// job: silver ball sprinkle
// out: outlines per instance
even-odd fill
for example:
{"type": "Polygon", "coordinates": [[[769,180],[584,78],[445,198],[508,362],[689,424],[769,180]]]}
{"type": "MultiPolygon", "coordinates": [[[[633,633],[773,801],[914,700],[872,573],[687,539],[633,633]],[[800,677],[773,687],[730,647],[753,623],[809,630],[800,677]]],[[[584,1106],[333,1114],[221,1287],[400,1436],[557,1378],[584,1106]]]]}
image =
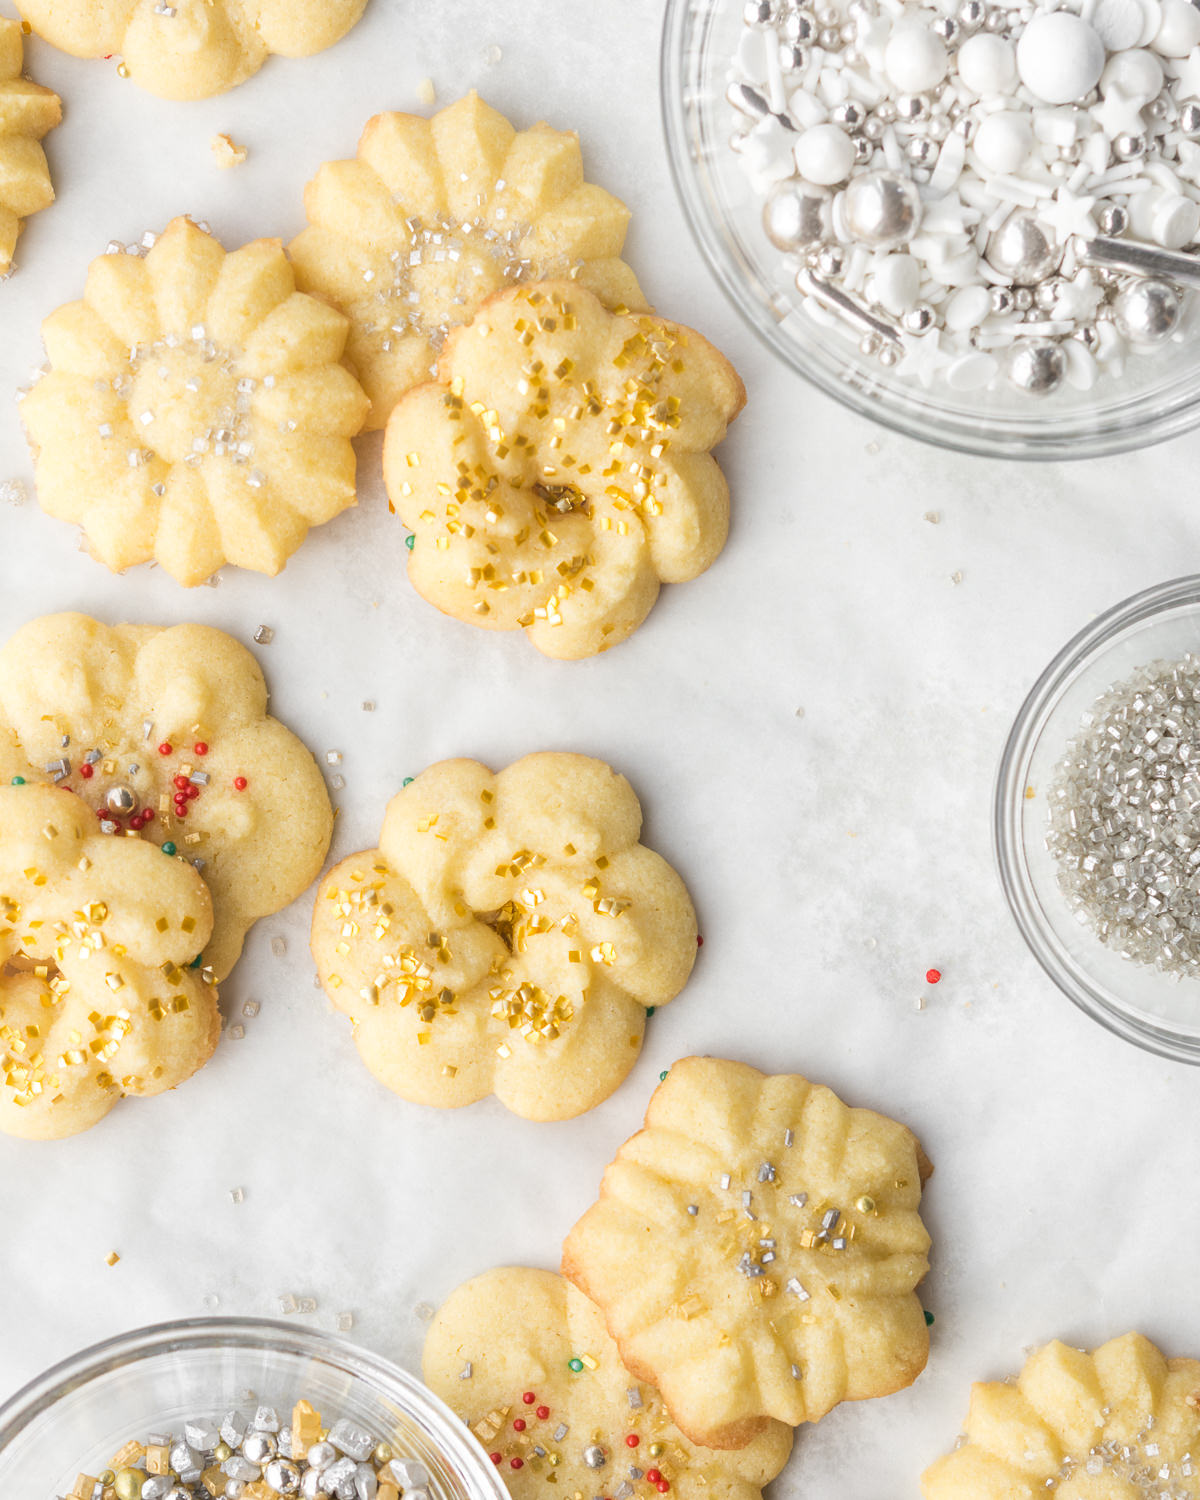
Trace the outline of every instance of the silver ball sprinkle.
{"type": "Polygon", "coordinates": [[[1059,344],[1050,340],[1023,339],[1012,346],[1006,362],[1006,373],[1013,387],[1033,395],[1047,395],[1059,387],[1066,373],[1066,358],[1059,344]]]}
{"type": "Polygon", "coordinates": [[[1132,160],[1144,154],[1146,147],[1146,139],[1141,135],[1125,133],[1116,137],[1112,144],[1112,154],[1116,160],[1123,162],[1132,160]]]}
{"type": "Polygon", "coordinates": [[[906,122],[918,121],[926,117],[929,111],[929,101],[924,95],[900,95],[894,100],[896,116],[899,120],[906,122]]]}
{"type": "Polygon", "coordinates": [[[866,119],[862,127],[862,135],[868,142],[877,143],[882,139],[886,129],[886,122],[876,113],[866,119]]]}
{"type": "Polygon", "coordinates": [[[1133,341],[1141,343],[1156,343],[1169,337],[1179,324],[1181,310],[1179,295],[1169,283],[1155,278],[1145,278],[1130,282],[1118,295],[1113,306],[1118,328],[1133,341]]]}
{"type": "Polygon", "coordinates": [[[916,185],[908,177],[886,170],[878,170],[853,177],[842,194],[842,213],[847,231],[858,242],[876,248],[884,248],[906,242],[916,231],[921,220],[922,205],[916,185]]]}
{"type": "Polygon", "coordinates": [[[961,26],[968,30],[974,30],[984,23],[986,15],[986,8],[982,0],[966,0],[960,5],[957,14],[957,18],[961,26]]]}
{"type": "Polygon", "coordinates": [[[826,27],[819,32],[818,39],[820,46],[827,51],[838,51],[841,41],[840,33],[838,27],[826,27]]]}
{"type": "Polygon", "coordinates": [[[265,1481],[271,1489],[282,1495],[293,1495],[299,1491],[302,1476],[299,1467],[288,1458],[276,1458],[267,1464],[264,1474],[265,1481]]]}
{"type": "Polygon", "coordinates": [[[1024,312],[1029,311],[1033,306],[1033,292],[1029,287],[1023,286],[1012,289],[1013,303],[1017,311],[1024,312]]]}
{"type": "Polygon", "coordinates": [[[1044,282],[1037,286],[1034,292],[1034,303],[1037,308],[1043,311],[1050,311],[1058,300],[1062,287],[1062,280],[1052,279],[1044,282]]]}
{"type": "Polygon", "coordinates": [[[991,313],[998,315],[1005,315],[1013,311],[1015,304],[1015,300],[1013,292],[1010,288],[1002,286],[993,286],[990,291],[991,313]]]}
{"type": "Polygon", "coordinates": [[[874,117],[886,124],[894,122],[897,117],[896,104],[890,99],[882,99],[874,110],[874,117]]]}
{"type": "Polygon", "coordinates": [[[839,25],[841,20],[841,14],[837,6],[829,5],[817,10],[817,19],[822,27],[833,27],[839,25]]]}
{"type": "Polygon", "coordinates": [[[337,1451],[331,1442],[325,1441],[319,1441],[310,1446],[306,1454],[306,1462],[310,1467],[320,1471],[330,1466],[337,1458],[337,1451]]]}
{"type": "Polygon", "coordinates": [[[1053,244],[1030,211],[1019,209],[1011,213],[988,238],[985,255],[987,262],[993,269],[1020,284],[1037,283],[1058,267],[1062,252],[1053,244]]]}
{"type": "Polygon", "coordinates": [[[952,17],[942,17],[933,23],[933,31],[946,45],[953,45],[959,38],[961,27],[959,22],[952,17]]]}
{"type": "Polygon", "coordinates": [[[583,1450],[582,1456],[584,1464],[591,1469],[600,1469],[607,1463],[607,1455],[603,1447],[598,1444],[592,1444],[583,1450]]]}
{"type": "Polygon", "coordinates": [[[791,12],[785,17],[782,28],[782,38],[787,44],[802,44],[811,42],[817,33],[818,27],[815,19],[810,13],[803,11],[791,12]]]}
{"type": "Polygon", "coordinates": [[[860,339],[858,347],[860,352],[866,356],[873,356],[878,353],[881,343],[880,336],[872,332],[868,332],[860,339]]]}
{"type": "Polygon", "coordinates": [[[1178,120],[1178,128],[1185,134],[1191,136],[1200,134],[1200,103],[1192,101],[1184,104],[1180,110],[1178,120]]]}
{"type": "Polygon", "coordinates": [[[782,68],[786,71],[799,71],[804,69],[808,66],[809,54],[806,48],[799,44],[784,43],[780,48],[780,61],[782,68]]]}
{"type": "Polygon", "coordinates": [[[775,0],[747,0],[743,10],[743,21],[747,26],[758,27],[771,25],[779,18],[775,0]]]}
{"type": "Polygon", "coordinates": [[[933,309],[928,304],[918,303],[903,315],[901,321],[905,331],[916,334],[924,333],[932,327],[935,321],[935,315],[933,309]]]}
{"type": "Polygon", "coordinates": [[[110,813],[122,817],[130,815],[138,809],[138,798],[132,788],[124,785],[117,785],[110,788],[106,796],[106,805],[110,813]]]}
{"type": "Polygon", "coordinates": [[[860,134],[854,137],[855,163],[859,165],[864,165],[870,162],[874,153],[874,146],[871,140],[864,135],[860,134]]]}
{"type": "Polygon", "coordinates": [[[866,111],[857,101],[849,100],[834,107],[830,113],[830,122],[845,130],[853,132],[859,129],[863,124],[866,118],[866,111]]]}
{"type": "Polygon", "coordinates": [[[1128,227],[1129,223],[1128,211],[1121,205],[1111,203],[1104,206],[1100,211],[1098,217],[1098,225],[1101,233],[1107,236],[1118,236],[1124,233],[1128,227]]]}
{"type": "Polygon", "coordinates": [[[1149,101],[1144,107],[1145,111],[1152,119],[1161,120],[1165,119],[1168,113],[1168,102],[1161,96],[1149,101]]]}
{"type": "Polygon", "coordinates": [[[1008,29],[1009,21],[1007,14],[1003,11],[997,9],[989,12],[984,24],[987,31],[996,34],[1001,33],[1008,29]]]}
{"type": "Polygon", "coordinates": [[[271,1433],[254,1431],[247,1435],[242,1445],[242,1454],[249,1462],[260,1465],[275,1457],[277,1450],[276,1440],[271,1433]]]}
{"type": "Polygon", "coordinates": [[[845,255],[839,246],[826,246],[816,254],[815,265],[819,275],[828,278],[839,276],[845,268],[845,255]]]}
{"type": "Polygon", "coordinates": [[[848,45],[856,40],[857,32],[857,27],[852,22],[846,22],[839,29],[839,37],[843,45],[848,45]]]}
{"type": "Polygon", "coordinates": [[[938,155],[938,148],[936,143],[927,137],[921,136],[913,136],[907,143],[905,150],[906,158],[916,167],[928,167],[935,161],[938,155]]]}
{"type": "Polygon", "coordinates": [[[894,343],[885,342],[881,348],[878,357],[880,364],[886,367],[893,367],[899,362],[900,352],[894,343]]]}
{"type": "Polygon", "coordinates": [[[1094,325],[1086,324],[1078,327],[1072,335],[1088,352],[1094,352],[1099,344],[1099,335],[1094,325]]]}
{"type": "Polygon", "coordinates": [[[768,238],[777,249],[786,252],[807,248],[827,240],[831,234],[831,195],[823,188],[813,186],[796,179],[789,179],[775,185],[766,199],[763,210],[763,227],[768,238]]]}

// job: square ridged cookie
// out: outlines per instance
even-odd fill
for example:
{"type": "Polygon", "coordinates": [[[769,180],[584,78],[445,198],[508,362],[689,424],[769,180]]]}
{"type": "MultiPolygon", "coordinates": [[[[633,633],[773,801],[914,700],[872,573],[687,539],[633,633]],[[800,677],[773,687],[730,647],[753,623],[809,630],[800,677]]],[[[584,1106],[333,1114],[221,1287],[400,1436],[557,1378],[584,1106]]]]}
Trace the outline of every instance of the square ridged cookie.
{"type": "Polygon", "coordinates": [[[918,1212],[926,1165],[912,1132],[881,1114],[845,1105],[833,1092],[795,1075],[768,1076],[738,1062],[692,1057],[675,1064],[650,1101],[643,1130],[624,1144],[603,1177],[599,1200],[572,1229],[563,1248],[563,1272],[601,1307],[628,1369],[657,1385],[682,1432],[705,1446],[739,1447],[776,1419],[792,1424],[816,1420],[842,1401],[884,1395],[912,1383],[927,1361],[928,1330],[915,1290],[928,1268],[929,1239],[918,1212]]]}
{"type": "Polygon", "coordinates": [[[486,298],[508,285],[568,276],[598,295],[610,307],[646,308],[634,274],[620,257],[630,213],[618,199],[585,179],[578,136],[543,123],[520,131],[473,92],[429,118],[394,112],[376,115],[365,126],[355,159],[324,164],[304,193],[309,226],[289,247],[301,288],[323,296],[352,320],[348,355],[373,404],[368,426],[381,427],[404,391],[430,378],[449,331],[471,320],[486,298]]]}
{"type": "Polygon", "coordinates": [[[623,1366],[599,1310],[572,1285],[553,1273],[525,1268],[499,1268],[476,1277],[454,1291],[432,1321],[424,1348],[423,1373],[428,1386],[464,1419],[493,1462],[515,1500],[547,1500],[547,1496],[620,1496],[622,1500],[760,1500],[762,1488],[780,1472],[790,1452],[793,1432],[784,1424],[772,1421],[751,1444],[735,1452],[700,1448],[679,1431],[654,1387],[633,1378],[623,1366]]]}
{"type": "Polygon", "coordinates": [[[1147,1338],[1132,1332],[1088,1352],[1054,1341],[1032,1352],[1015,1381],[979,1383],[972,1388],[964,1438],[957,1447],[926,1470],[921,1481],[925,1500],[1151,1500],[1200,1500],[1200,1360],[1181,1358],[1168,1360],[1147,1338]]]}
{"type": "Polygon", "coordinates": [[[258,240],[228,254],[216,239],[186,218],[176,218],[145,254],[108,253],[91,262],[83,300],[60,307],[42,325],[50,370],[25,396],[20,411],[34,455],[38,502],[48,514],[81,526],[92,554],[116,572],[152,559],[186,587],[201,583],[226,563],[273,575],[279,572],[313,526],[326,522],[356,502],[356,464],[351,438],[362,427],[368,400],[342,361],[348,325],[342,314],[295,289],[293,271],[278,240],[258,240]]]}
{"type": "Polygon", "coordinates": [[[606,1098],[622,1082],[640,1053],[648,1008],[664,1005],[683,987],[696,957],[696,918],[683,881],[665,860],[640,842],[641,806],[629,782],[598,759],[550,751],[526,756],[498,773],[471,759],[442,762],[426,770],[401,791],[388,806],[379,846],[342,860],[321,883],[313,916],[312,947],[322,984],[334,1005],[352,1019],[357,1048],[373,1074],[404,1099],[455,1108],[492,1094],[525,1119],[552,1120],[578,1115],[606,1098]]]}

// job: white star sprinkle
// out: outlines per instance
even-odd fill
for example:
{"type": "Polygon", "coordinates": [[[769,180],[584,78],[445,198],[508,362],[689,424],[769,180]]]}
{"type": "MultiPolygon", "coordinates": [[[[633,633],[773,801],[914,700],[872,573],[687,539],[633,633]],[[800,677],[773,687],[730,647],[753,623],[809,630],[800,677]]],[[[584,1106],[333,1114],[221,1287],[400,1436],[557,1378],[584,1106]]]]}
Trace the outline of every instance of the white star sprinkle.
{"type": "Polygon", "coordinates": [[[1092,196],[1074,193],[1064,184],[1058,190],[1053,200],[1040,206],[1038,212],[1039,222],[1052,228],[1060,245],[1064,244],[1073,235],[1088,237],[1094,235],[1096,226],[1092,216],[1092,210],[1097,200],[1092,196]]]}
{"type": "Polygon", "coordinates": [[[1103,101],[1091,107],[1090,114],[1110,140],[1122,134],[1141,135],[1145,129],[1142,117],[1142,102],[1135,96],[1129,94],[1115,83],[1107,88],[1103,101]]]}

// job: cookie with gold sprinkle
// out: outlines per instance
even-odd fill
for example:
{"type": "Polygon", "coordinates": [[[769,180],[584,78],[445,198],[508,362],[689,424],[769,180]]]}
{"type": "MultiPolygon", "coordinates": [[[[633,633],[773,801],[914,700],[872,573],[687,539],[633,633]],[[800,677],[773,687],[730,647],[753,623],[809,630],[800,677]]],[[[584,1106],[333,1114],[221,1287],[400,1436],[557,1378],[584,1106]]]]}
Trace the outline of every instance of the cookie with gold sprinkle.
{"type": "Polygon", "coordinates": [[[23,77],[23,40],[21,22],[0,17],[0,278],[11,270],[17,239],[25,218],[49,206],[55,198],[45,153],[40,143],[44,136],[62,121],[61,101],[56,93],[23,77]]]}
{"type": "Polygon", "coordinates": [[[577,1116],[613,1093],[632,1067],[642,1044],[647,1008],[667,1004],[682,988],[693,966],[697,945],[695,913],[683,883],[670,864],[640,843],[641,808],[629,782],[601,762],[578,754],[528,754],[496,775],[475,760],[452,760],[430,767],[402,790],[388,807],[379,844],[334,866],[318,888],[311,943],[320,979],[333,1005],[352,1019],[356,1044],[371,1073],[401,1097],[422,1104],[457,1108],[494,1093],[511,1111],[528,1119],[551,1120],[577,1116]]]}
{"type": "Polygon", "coordinates": [[[304,193],[309,225],[288,247],[302,289],[322,296],[352,320],[348,355],[373,404],[369,427],[382,427],[403,392],[433,377],[439,352],[451,328],[470,321],[483,301],[507,285],[567,277],[597,294],[609,307],[647,307],[632,270],[620,259],[630,213],[618,199],[585,179],[578,136],[541,123],[520,131],[473,92],[429,118],[394,112],[377,115],[366,124],[354,159],[324,164],[304,193]]]}
{"type": "Polygon", "coordinates": [[[748,1445],[734,1452],[700,1448],[679,1432],[655,1387],[633,1378],[623,1366],[598,1308],[559,1275],[527,1268],[502,1268],[486,1272],[456,1289],[433,1319],[422,1356],[424,1381],[464,1420],[497,1467],[514,1500],[543,1500],[547,1497],[602,1494],[623,1500],[760,1500],[762,1488],[782,1470],[792,1447],[792,1430],[773,1421],[748,1445]]]}
{"type": "Polygon", "coordinates": [[[1149,1500],[1150,1496],[1184,1500],[1200,1500],[1200,1360],[1166,1357],[1146,1337],[1130,1332],[1088,1353],[1055,1340],[1031,1353],[1016,1380],[974,1384],[964,1434],[957,1447],[926,1470],[921,1481],[924,1500],[1033,1500],[1040,1496],[1065,1500],[1149,1500]]]}
{"type": "Polygon", "coordinates": [[[884,1395],[910,1385],[926,1364],[929,1331],[915,1289],[928,1269],[929,1238],[918,1214],[923,1180],[930,1170],[911,1131],[881,1114],[847,1106],[829,1090],[795,1075],[767,1076],[741,1063],[693,1056],[675,1064],[650,1100],[643,1129],[624,1144],[604,1175],[599,1198],[572,1229],[563,1248],[563,1273],[600,1306],[626,1366],[639,1378],[656,1384],[681,1431],[705,1447],[740,1448],[777,1420],[794,1425],[817,1420],[840,1402],[884,1395]]]}
{"type": "Polygon", "coordinates": [[[88,805],[68,791],[21,782],[0,787],[0,1131],[32,1139],[60,1139],[94,1126],[123,1096],[156,1095],[184,1081],[208,1060],[217,1043],[221,1020],[211,971],[191,966],[212,933],[212,900],[202,877],[185,859],[166,859],[147,842],[106,836],[88,805]]]}
{"type": "Polygon", "coordinates": [[[192,624],[164,628],[145,625],[105,626],[81,614],[67,613],[35,618],[0,648],[0,783],[47,783],[72,791],[87,803],[101,833],[152,845],[165,871],[171,858],[183,857],[200,872],[213,897],[213,934],[191,952],[221,981],[233,966],[252,923],[283,908],[312,883],[320,871],[332,834],[332,812],[320,768],[301,741],[267,711],[267,693],[261,670],[249,651],[218,629],[192,624]]]}
{"type": "Polygon", "coordinates": [[[728,528],[728,485],[711,453],[744,403],[744,388],[730,363],[698,333],[650,314],[615,313],[578,283],[559,281],[507,289],[485,303],[470,324],[452,332],[439,359],[437,380],[404,395],[387,424],[383,470],[390,501],[413,532],[408,574],[422,596],[456,619],[490,630],[524,629],[532,644],[548,656],[574,659],[593,655],[625,640],[650,612],[662,583],[692,580],[709,567],[724,545],[728,528]]]}
{"type": "Polygon", "coordinates": [[[224,92],[251,77],[272,54],[294,58],[316,54],[340,40],[361,18],[367,0],[17,0],[17,7],[35,32],[68,54],[85,58],[121,57],[120,72],[155,95],[172,100],[196,100],[224,92]]]}
{"type": "Polygon", "coordinates": [[[200,584],[226,563],[272,575],[279,572],[313,526],[325,523],[356,502],[355,457],[350,439],[362,426],[369,402],[342,360],[348,326],[341,313],[296,290],[292,269],[277,240],[258,240],[227,254],[216,239],[186,218],[175,218],[146,254],[107,253],[91,263],[83,300],[62,306],[42,324],[50,368],[22,401],[21,414],[34,455],[38,502],[48,514],[81,526],[90,552],[115,572],[152,559],[185,587],[200,584]]]}

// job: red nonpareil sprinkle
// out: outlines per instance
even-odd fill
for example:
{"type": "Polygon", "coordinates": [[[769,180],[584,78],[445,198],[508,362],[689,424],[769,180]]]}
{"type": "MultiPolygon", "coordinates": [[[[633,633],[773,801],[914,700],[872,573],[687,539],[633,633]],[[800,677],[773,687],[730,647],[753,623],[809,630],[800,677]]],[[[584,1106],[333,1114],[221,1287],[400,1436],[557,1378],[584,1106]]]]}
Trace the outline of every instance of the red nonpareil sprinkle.
{"type": "Polygon", "coordinates": [[[188,801],[192,801],[199,797],[201,789],[199,785],[189,783],[188,788],[185,794],[188,801]]]}
{"type": "Polygon", "coordinates": [[[536,1412],[537,1417],[541,1420],[546,1420],[550,1415],[550,1407],[543,1405],[537,1407],[536,1412]]]}
{"type": "Polygon", "coordinates": [[[670,1489],[670,1483],[665,1479],[659,1479],[654,1486],[659,1493],[666,1494],[670,1489]]]}
{"type": "Polygon", "coordinates": [[[513,1420],[513,1427],[515,1431],[520,1432],[525,1431],[527,1424],[524,1418],[519,1417],[513,1420]]]}
{"type": "Polygon", "coordinates": [[[176,804],[175,809],[175,816],[183,820],[187,815],[187,805],[185,800],[184,802],[176,804]]]}
{"type": "Polygon", "coordinates": [[[236,776],[233,781],[233,785],[236,790],[241,791],[247,789],[248,781],[244,776],[236,776]]]}
{"type": "Polygon", "coordinates": [[[697,937],[697,947],[702,947],[704,943],[704,939],[702,935],[698,934],[697,937]]]}
{"type": "Polygon", "coordinates": [[[173,779],[173,784],[177,790],[182,792],[187,790],[190,783],[187,777],[181,774],[177,774],[173,779]]]}
{"type": "Polygon", "coordinates": [[[94,766],[89,763],[84,763],[79,768],[79,773],[82,778],[89,781],[94,775],[94,766]]]}
{"type": "Polygon", "coordinates": [[[489,1456],[494,1465],[500,1465],[502,1458],[501,1452],[492,1452],[489,1456]]]}
{"type": "Polygon", "coordinates": [[[513,1457],[510,1461],[510,1467],[515,1470],[520,1470],[523,1466],[523,1460],[519,1457],[513,1457]]]}
{"type": "Polygon", "coordinates": [[[942,977],[941,971],[935,968],[930,968],[926,973],[925,978],[927,983],[933,985],[939,983],[942,977]]]}
{"type": "Polygon", "coordinates": [[[158,753],[164,757],[169,756],[173,753],[173,746],[168,742],[163,741],[158,747],[158,753]]]}
{"type": "Polygon", "coordinates": [[[640,1442],[640,1438],[638,1434],[634,1433],[629,1433],[625,1440],[627,1445],[631,1448],[636,1448],[640,1442]]]}
{"type": "Polygon", "coordinates": [[[532,1391],[525,1391],[522,1396],[522,1400],[525,1405],[532,1405],[536,1399],[536,1394],[532,1391]]]}
{"type": "Polygon", "coordinates": [[[657,1484],[662,1478],[661,1472],[656,1468],[652,1468],[647,1471],[646,1476],[647,1480],[653,1484],[657,1484]]]}
{"type": "Polygon", "coordinates": [[[203,756],[207,755],[209,748],[207,742],[200,741],[195,743],[194,748],[194,753],[199,756],[203,756]]]}

